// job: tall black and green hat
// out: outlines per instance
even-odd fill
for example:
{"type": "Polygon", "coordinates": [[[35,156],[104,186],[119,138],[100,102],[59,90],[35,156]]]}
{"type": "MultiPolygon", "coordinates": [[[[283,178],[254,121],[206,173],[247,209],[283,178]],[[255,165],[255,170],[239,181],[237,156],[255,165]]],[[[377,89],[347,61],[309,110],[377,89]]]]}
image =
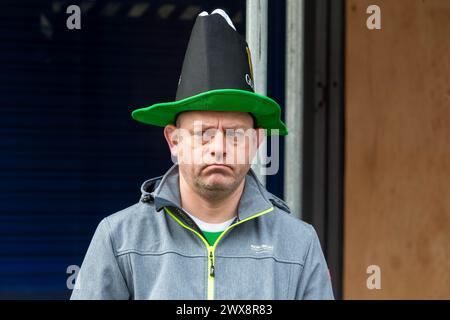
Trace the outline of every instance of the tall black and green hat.
{"type": "MultiPolygon", "coordinates": [[[[278,135],[287,135],[287,129],[280,117],[281,112],[280,107],[276,102],[268,97],[254,92],[254,78],[250,50],[245,40],[236,30],[227,14],[222,9],[218,9],[209,14],[203,11],[196,19],[185,56],[176,94],[176,98],[174,102],[157,103],[147,107],[137,109],[132,112],[132,118],[143,123],[159,126],[165,126],[175,122],[176,117],[180,112],[196,110],[215,111],[230,111],[251,113],[256,121],[256,127],[268,129],[278,129],[278,135]]],[[[274,130],[268,130],[269,134],[273,134],[274,130]]]]}

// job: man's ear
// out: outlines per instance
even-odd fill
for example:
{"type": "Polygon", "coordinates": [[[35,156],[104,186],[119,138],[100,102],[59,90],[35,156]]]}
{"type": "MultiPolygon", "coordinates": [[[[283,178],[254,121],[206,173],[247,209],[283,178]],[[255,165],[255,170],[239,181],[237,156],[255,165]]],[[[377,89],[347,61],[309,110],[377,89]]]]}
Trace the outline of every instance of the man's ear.
{"type": "Polygon", "coordinates": [[[178,155],[179,141],[180,137],[179,136],[178,128],[172,124],[171,124],[164,126],[164,136],[168,145],[172,155],[176,157],[178,155]]]}

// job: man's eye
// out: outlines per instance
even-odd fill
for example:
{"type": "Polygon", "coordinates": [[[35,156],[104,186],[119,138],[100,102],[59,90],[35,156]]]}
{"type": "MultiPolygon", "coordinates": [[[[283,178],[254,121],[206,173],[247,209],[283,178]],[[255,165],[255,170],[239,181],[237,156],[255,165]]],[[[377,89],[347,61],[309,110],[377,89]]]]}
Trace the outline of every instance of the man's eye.
{"type": "Polygon", "coordinates": [[[210,130],[206,130],[208,131],[203,132],[203,138],[207,140],[212,138],[215,134],[216,133],[210,130]]]}
{"type": "Polygon", "coordinates": [[[204,131],[195,131],[193,135],[196,140],[205,143],[212,139],[215,133],[210,130],[206,130],[204,131]]]}
{"type": "Polygon", "coordinates": [[[244,132],[240,130],[235,130],[237,131],[231,131],[227,132],[226,136],[230,138],[237,139],[242,138],[244,136],[244,132]]]}

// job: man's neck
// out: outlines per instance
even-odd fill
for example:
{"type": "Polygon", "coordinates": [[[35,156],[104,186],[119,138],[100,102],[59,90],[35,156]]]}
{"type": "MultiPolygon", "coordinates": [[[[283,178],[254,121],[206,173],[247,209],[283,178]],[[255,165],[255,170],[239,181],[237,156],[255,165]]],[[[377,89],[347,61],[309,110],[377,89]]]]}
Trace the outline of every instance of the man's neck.
{"type": "Polygon", "coordinates": [[[208,223],[221,223],[230,219],[236,216],[240,198],[243,192],[245,182],[245,178],[238,187],[228,197],[221,199],[208,199],[198,194],[185,180],[180,173],[180,191],[182,208],[191,214],[208,223]]]}

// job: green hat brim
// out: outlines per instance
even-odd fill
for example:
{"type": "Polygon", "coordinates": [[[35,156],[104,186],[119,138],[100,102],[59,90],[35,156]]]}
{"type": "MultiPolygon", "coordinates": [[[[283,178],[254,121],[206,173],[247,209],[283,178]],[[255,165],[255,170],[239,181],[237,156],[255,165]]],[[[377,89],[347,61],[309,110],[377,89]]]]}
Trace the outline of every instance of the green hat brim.
{"type": "Polygon", "coordinates": [[[287,135],[288,131],[285,125],[280,119],[281,111],[280,106],[273,100],[268,97],[248,91],[236,89],[220,89],[204,92],[178,101],[172,102],[159,103],[146,107],[137,109],[132,112],[132,118],[138,121],[146,124],[164,127],[169,124],[174,124],[176,115],[185,111],[223,111],[246,112],[252,113],[259,128],[268,129],[268,135],[276,134],[277,132],[269,129],[278,129],[279,135],[287,135]]]}

